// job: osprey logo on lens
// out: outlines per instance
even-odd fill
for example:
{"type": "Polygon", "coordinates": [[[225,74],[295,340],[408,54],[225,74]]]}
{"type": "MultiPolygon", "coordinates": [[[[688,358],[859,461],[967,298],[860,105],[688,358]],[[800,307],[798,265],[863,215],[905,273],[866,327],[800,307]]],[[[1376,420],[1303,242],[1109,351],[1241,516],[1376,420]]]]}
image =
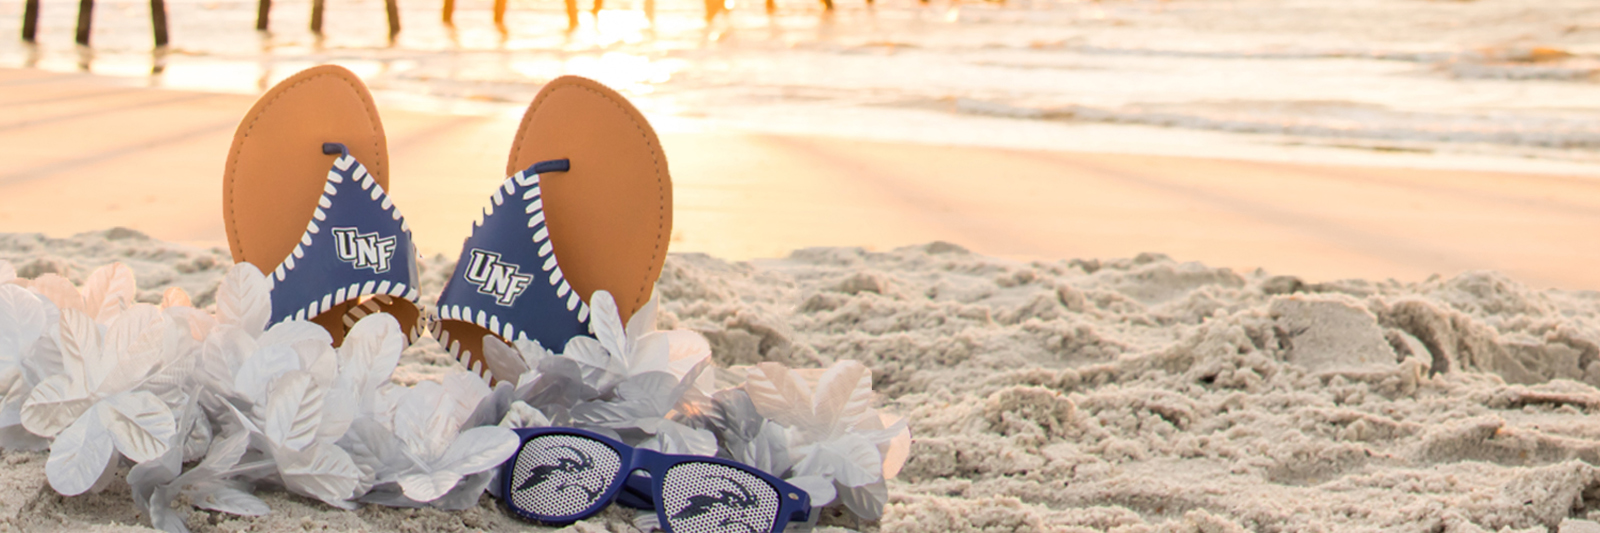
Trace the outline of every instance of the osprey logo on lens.
{"type": "Polygon", "coordinates": [[[577,448],[569,445],[556,445],[546,450],[567,450],[577,457],[558,457],[555,464],[546,464],[534,467],[527,477],[515,490],[519,492],[531,489],[548,481],[555,481],[559,483],[553,491],[559,493],[571,488],[576,488],[587,497],[587,503],[592,503],[604,490],[605,486],[595,489],[589,489],[582,484],[583,474],[595,468],[594,462],[590,456],[577,448]]]}
{"type": "Polygon", "coordinates": [[[744,511],[759,508],[760,502],[757,496],[747,487],[730,477],[718,475],[709,475],[704,479],[719,479],[727,481],[736,490],[730,490],[726,488],[718,489],[715,494],[704,494],[689,496],[687,505],[677,511],[670,518],[674,520],[689,519],[715,512],[718,508],[733,510],[732,514],[721,518],[715,526],[718,530],[730,526],[739,526],[743,531],[754,532],[760,531],[760,528],[745,522],[744,511]]]}

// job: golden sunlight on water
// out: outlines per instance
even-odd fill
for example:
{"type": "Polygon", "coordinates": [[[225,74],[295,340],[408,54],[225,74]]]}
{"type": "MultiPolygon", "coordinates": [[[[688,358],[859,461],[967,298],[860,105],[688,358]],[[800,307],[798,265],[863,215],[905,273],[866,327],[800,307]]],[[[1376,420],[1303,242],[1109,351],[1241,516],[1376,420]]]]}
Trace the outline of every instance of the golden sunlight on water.
{"type": "Polygon", "coordinates": [[[548,78],[561,73],[578,75],[594,79],[620,90],[636,94],[647,94],[653,92],[655,85],[667,82],[673,74],[682,68],[685,62],[677,59],[654,59],[643,55],[612,51],[597,55],[583,55],[561,60],[544,59],[518,62],[511,65],[514,70],[531,78],[548,78]]]}
{"type": "Polygon", "coordinates": [[[635,44],[644,41],[646,37],[645,33],[651,26],[650,20],[643,11],[635,10],[603,10],[596,15],[594,25],[596,32],[595,43],[602,46],[607,46],[619,43],[635,44]]]}

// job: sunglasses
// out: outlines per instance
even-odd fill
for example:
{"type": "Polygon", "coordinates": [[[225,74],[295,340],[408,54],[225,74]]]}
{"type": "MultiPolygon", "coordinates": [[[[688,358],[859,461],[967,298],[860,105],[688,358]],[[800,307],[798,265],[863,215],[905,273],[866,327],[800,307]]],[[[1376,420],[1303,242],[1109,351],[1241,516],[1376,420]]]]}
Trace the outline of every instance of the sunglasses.
{"type": "Polygon", "coordinates": [[[645,449],[637,449],[602,435],[574,428],[525,428],[515,430],[522,442],[516,454],[501,467],[500,478],[502,500],[517,516],[546,525],[564,525],[592,516],[613,502],[637,509],[656,510],[661,528],[669,533],[781,533],[790,522],[807,522],[811,509],[808,493],[767,473],[733,461],[704,456],[667,454],[645,449]]]}

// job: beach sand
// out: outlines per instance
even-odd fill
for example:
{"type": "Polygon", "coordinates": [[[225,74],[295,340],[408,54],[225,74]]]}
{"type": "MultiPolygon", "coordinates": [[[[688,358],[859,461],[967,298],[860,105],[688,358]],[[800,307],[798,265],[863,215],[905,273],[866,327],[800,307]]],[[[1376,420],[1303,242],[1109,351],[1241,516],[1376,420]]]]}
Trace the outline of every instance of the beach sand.
{"type": "MultiPolygon", "coordinates": [[[[677,212],[673,248],[660,283],[661,327],[693,328],[707,337],[722,368],[769,360],[810,368],[850,357],[871,367],[883,409],[910,417],[914,443],[881,524],[834,524],[883,531],[1579,531],[1600,516],[1600,432],[1590,416],[1600,405],[1600,292],[1576,290],[1600,286],[1593,219],[1600,216],[1600,183],[1580,178],[932,146],[806,137],[667,131],[662,138],[673,166],[677,212]]],[[[229,263],[217,208],[221,168],[231,131],[252,97],[135,89],[101,77],[0,70],[0,254],[26,278],[53,271],[78,281],[98,265],[121,260],[137,271],[141,301],[157,301],[164,287],[183,286],[203,307],[229,263]]],[[[422,245],[424,301],[436,295],[485,192],[499,181],[515,118],[434,115],[385,109],[397,199],[422,245]]],[[[262,492],[274,513],[261,519],[192,512],[187,524],[198,531],[438,531],[535,529],[509,519],[490,498],[462,514],[375,508],[349,513],[282,493],[262,492]]],[[[123,485],[76,499],[57,496],[44,482],[42,453],[0,454],[0,528],[33,531],[138,529],[143,523],[123,485]]],[[[411,384],[455,367],[434,342],[425,339],[409,349],[395,379],[411,384]]],[[[574,527],[577,531],[629,531],[631,514],[615,509],[574,527]]]]}
{"type": "MultiPolygon", "coordinates": [[[[659,283],[660,327],[694,329],[707,337],[722,369],[769,360],[810,368],[851,357],[871,367],[882,408],[911,417],[912,457],[889,487],[890,501],[882,524],[833,524],[854,529],[890,531],[1548,531],[1581,532],[1600,516],[1600,432],[1592,418],[1600,401],[1600,293],[1533,289],[1496,272],[1481,271],[1419,284],[1352,280],[1322,283],[1262,272],[1243,273],[1149,254],[1124,259],[1021,262],[975,254],[951,243],[937,242],[880,252],[851,248],[810,248],[780,258],[733,263],[701,254],[672,254],[659,283]]],[[[32,274],[53,270],[80,277],[98,264],[121,259],[137,272],[142,300],[156,300],[164,286],[214,286],[228,265],[219,252],[157,241],[123,229],[55,240],[32,234],[0,234],[0,256],[32,274]]],[[[193,511],[187,524],[198,531],[499,531],[531,528],[509,519],[487,495],[477,508],[459,513],[366,507],[353,514],[275,491],[263,491],[273,514],[253,519],[193,511]]],[[[102,493],[65,499],[43,482],[44,454],[5,452],[0,467],[0,523],[21,530],[113,530],[143,524],[121,483],[102,493]]],[[[407,351],[395,379],[410,384],[452,370],[454,362],[426,338],[407,351]]],[[[631,514],[617,509],[575,526],[576,531],[631,531],[631,514]]],[[[431,301],[452,265],[434,258],[421,266],[425,301],[431,301]]],[[[191,289],[205,306],[211,294],[191,289]]]]}

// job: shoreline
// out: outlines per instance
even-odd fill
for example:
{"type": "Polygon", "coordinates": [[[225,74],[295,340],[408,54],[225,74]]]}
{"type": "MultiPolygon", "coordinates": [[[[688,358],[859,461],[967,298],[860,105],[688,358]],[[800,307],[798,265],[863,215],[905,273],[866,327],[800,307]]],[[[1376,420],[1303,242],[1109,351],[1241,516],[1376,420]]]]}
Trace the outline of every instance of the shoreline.
{"type": "MultiPolygon", "coordinates": [[[[1484,143],[1306,135],[1249,130],[1231,131],[1229,127],[1161,126],[1144,119],[1092,119],[1054,118],[1041,116],[1039,110],[965,98],[945,98],[924,101],[844,106],[829,103],[775,102],[712,115],[653,98],[649,93],[630,94],[662,135],[706,133],[813,137],[962,148],[986,148],[1227,160],[1253,162],[1432,170],[1478,171],[1600,178],[1600,156],[1580,150],[1484,143]],[[854,123],[873,124],[867,128],[841,125],[854,123]]],[[[254,96],[310,62],[194,57],[191,63],[168,64],[159,79],[127,64],[85,72],[75,65],[54,62],[32,68],[0,67],[4,70],[34,70],[60,75],[85,75],[115,86],[193,93],[254,96]],[[261,70],[258,75],[240,75],[241,70],[261,70]]],[[[417,114],[518,120],[527,100],[538,90],[536,84],[478,93],[431,95],[414,80],[391,87],[381,82],[370,87],[380,108],[417,114]]],[[[366,77],[388,69],[383,61],[330,55],[326,62],[346,66],[366,77]]],[[[113,57],[144,57],[140,54],[115,53],[113,57]]]]}
{"type": "MultiPolygon", "coordinates": [[[[1217,159],[936,145],[797,135],[676,131],[668,125],[660,136],[674,169],[676,216],[672,249],[731,259],[772,258],[796,249],[818,246],[859,246],[873,251],[946,240],[978,252],[1025,261],[1132,256],[1151,251],[1241,271],[1295,272],[1312,282],[1353,278],[1416,281],[1474,270],[1499,270],[1533,287],[1600,288],[1600,272],[1584,266],[1600,263],[1600,237],[1590,237],[1600,218],[1600,180],[1566,176],[1303,164],[1217,159]]],[[[162,240],[225,249],[218,203],[223,159],[239,116],[254,102],[252,96],[127,87],[121,79],[0,68],[0,105],[15,117],[0,126],[0,152],[10,163],[0,171],[0,230],[44,233],[55,238],[122,225],[162,240]]],[[[503,172],[505,152],[517,126],[516,118],[430,114],[381,106],[395,175],[392,192],[424,253],[452,256],[503,172]]]]}

